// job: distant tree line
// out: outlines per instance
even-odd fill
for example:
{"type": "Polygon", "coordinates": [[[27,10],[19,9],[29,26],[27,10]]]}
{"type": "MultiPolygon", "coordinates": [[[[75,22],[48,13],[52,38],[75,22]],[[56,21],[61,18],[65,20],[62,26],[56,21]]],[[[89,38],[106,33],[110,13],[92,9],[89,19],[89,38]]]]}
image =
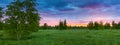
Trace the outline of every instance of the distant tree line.
{"type": "Polygon", "coordinates": [[[116,23],[114,22],[116,21],[112,21],[111,25],[110,23],[107,23],[103,24],[103,22],[94,22],[90,21],[87,26],[88,29],[93,30],[106,29],[120,29],[120,22],[116,23]]]}
{"type": "Polygon", "coordinates": [[[67,26],[67,21],[65,19],[64,21],[61,21],[60,20],[59,25],[54,26],[50,26],[46,23],[45,22],[43,26],[40,26],[40,29],[46,30],[49,29],[56,29],[61,30],[74,29],[88,29],[86,27],[82,26],[67,26]]]}
{"type": "Polygon", "coordinates": [[[41,29],[46,29],[44,30],[49,29],[55,29],[64,30],[68,28],[67,25],[67,23],[65,19],[64,21],[60,21],[59,24],[60,25],[54,26],[48,26],[47,22],[46,24],[45,22],[44,25],[39,28],[41,29]]]}
{"type": "Polygon", "coordinates": [[[46,24],[45,22],[44,25],[39,28],[42,29],[46,29],[44,30],[49,29],[57,29],[61,30],[72,29],[83,29],[96,30],[109,29],[120,29],[120,22],[116,23],[114,22],[116,21],[112,21],[112,23],[103,23],[102,21],[100,22],[95,22],[91,21],[86,25],[88,26],[67,26],[67,23],[65,19],[64,21],[60,21],[59,24],[60,25],[54,26],[48,26],[47,22],[46,24]]]}

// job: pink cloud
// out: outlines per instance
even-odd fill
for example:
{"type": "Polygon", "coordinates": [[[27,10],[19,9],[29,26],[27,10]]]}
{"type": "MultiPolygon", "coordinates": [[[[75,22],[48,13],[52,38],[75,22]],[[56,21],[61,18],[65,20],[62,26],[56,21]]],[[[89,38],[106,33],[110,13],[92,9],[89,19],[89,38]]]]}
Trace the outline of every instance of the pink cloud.
{"type": "Polygon", "coordinates": [[[110,7],[112,6],[105,5],[98,3],[91,3],[93,4],[89,4],[82,7],[83,8],[94,9],[105,7],[110,7]]]}

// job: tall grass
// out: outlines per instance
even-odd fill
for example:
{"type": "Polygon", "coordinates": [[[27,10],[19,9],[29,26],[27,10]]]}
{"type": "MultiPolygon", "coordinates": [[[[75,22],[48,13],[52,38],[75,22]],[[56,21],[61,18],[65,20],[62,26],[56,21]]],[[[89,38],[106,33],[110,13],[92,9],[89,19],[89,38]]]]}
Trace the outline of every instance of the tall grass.
{"type": "Polygon", "coordinates": [[[39,32],[35,33],[32,34],[32,39],[22,40],[17,41],[15,40],[0,40],[0,45],[120,45],[120,30],[40,30],[39,32]]]}

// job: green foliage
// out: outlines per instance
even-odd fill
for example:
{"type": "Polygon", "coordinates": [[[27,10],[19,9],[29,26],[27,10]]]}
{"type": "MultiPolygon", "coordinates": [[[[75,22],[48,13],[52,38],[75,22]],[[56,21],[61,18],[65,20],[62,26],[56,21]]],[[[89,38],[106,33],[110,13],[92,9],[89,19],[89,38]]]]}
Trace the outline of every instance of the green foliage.
{"type": "Polygon", "coordinates": [[[22,39],[30,35],[31,31],[32,32],[38,31],[39,27],[39,15],[35,7],[36,5],[36,1],[34,0],[25,0],[21,1],[19,0],[15,0],[15,1],[8,5],[7,8],[6,12],[6,16],[8,16],[8,17],[5,21],[5,26],[8,26],[4,29],[6,34],[8,34],[8,36],[12,36],[9,38],[19,39],[17,40],[22,39]]]}
{"type": "Polygon", "coordinates": [[[26,21],[28,24],[28,29],[34,32],[39,30],[39,21],[40,19],[37,9],[35,8],[36,4],[36,0],[26,0],[22,3],[24,4],[23,7],[25,7],[25,11],[26,17],[27,18],[26,21]]]}
{"type": "Polygon", "coordinates": [[[4,8],[0,7],[0,30],[4,29],[3,28],[3,20],[2,22],[3,14],[3,9],[4,8]]]}

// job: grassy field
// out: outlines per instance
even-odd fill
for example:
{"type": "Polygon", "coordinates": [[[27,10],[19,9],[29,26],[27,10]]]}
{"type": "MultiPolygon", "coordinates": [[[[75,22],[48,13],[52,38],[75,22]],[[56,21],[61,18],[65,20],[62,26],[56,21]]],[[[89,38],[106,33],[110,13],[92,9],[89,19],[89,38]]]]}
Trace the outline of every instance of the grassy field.
{"type": "Polygon", "coordinates": [[[39,30],[41,31],[32,34],[33,38],[32,39],[24,40],[17,41],[13,40],[0,40],[0,45],[120,45],[120,30],[60,30],[62,31],[58,30],[39,30]]]}

